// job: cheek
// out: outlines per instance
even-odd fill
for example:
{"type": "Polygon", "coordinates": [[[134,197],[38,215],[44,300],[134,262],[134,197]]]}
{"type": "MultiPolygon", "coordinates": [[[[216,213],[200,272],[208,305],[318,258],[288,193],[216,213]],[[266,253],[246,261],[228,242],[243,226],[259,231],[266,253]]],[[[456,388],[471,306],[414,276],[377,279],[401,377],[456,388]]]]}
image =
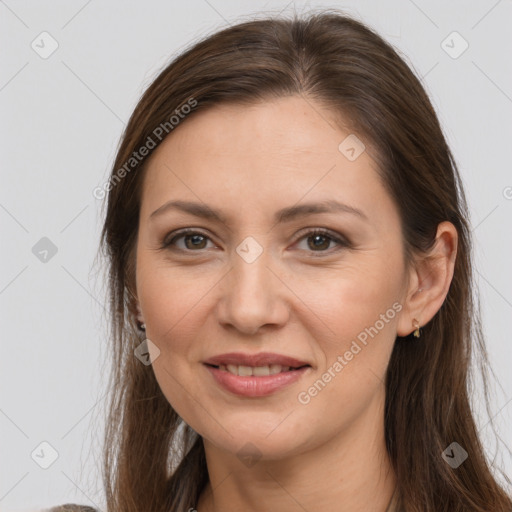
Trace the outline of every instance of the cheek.
{"type": "Polygon", "coordinates": [[[179,415],[187,422],[196,424],[195,413],[202,410],[197,401],[201,401],[200,381],[197,377],[199,355],[198,348],[203,347],[205,342],[204,321],[208,295],[215,280],[197,276],[191,277],[185,269],[173,269],[170,265],[142,255],[138,260],[137,274],[138,278],[138,289],[147,325],[147,337],[158,347],[159,353],[152,363],[154,373],[163,394],[179,415]]]}
{"type": "Polygon", "coordinates": [[[148,334],[150,334],[163,345],[161,349],[171,348],[179,353],[182,347],[189,346],[187,332],[192,332],[198,323],[194,321],[200,313],[202,305],[212,285],[211,279],[187,272],[187,269],[179,268],[174,268],[168,263],[149,258],[143,255],[138,264],[138,289],[143,307],[145,320],[149,328],[148,334]]]}
{"type": "MultiPolygon", "coordinates": [[[[294,279],[294,292],[301,297],[314,314],[321,319],[330,337],[342,340],[355,336],[366,328],[373,325],[385,314],[385,324],[386,328],[395,323],[396,311],[392,305],[400,299],[401,281],[401,269],[399,261],[392,270],[382,257],[376,255],[363,261],[332,270],[328,269],[322,273],[317,272],[314,278],[307,275],[294,279]]],[[[379,331],[384,329],[379,321],[379,331]]]]}
{"type": "Polygon", "coordinates": [[[340,392],[349,399],[369,393],[384,377],[396,336],[396,325],[402,306],[399,301],[400,297],[401,271],[400,260],[390,270],[389,261],[375,255],[362,263],[333,272],[325,273],[325,277],[320,279],[318,275],[313,286],[312,280],[306,278],[296,282],[297,295],[307,298],[307,304],[311,310],[308,314],[310,319],[318,318],[312,331],[318,348],[320,368],[319,373],[324,375],[331,392],[340,392]]]}
{"type": "MultiPolygon", "coordinates": [[[[299,391],[310,394],[310,405],[300,403],[296,394],[290,397],[290,403],[282,406],[315,416],[327,408],[335,413],[315,428],[335,429],[340,422],[347,421],[361,413],[381,387],[386,367],[393,344],[397,311],[392,305],[396,302],[400,265],[393,265],[380,254],[354,256],[354,263],[330,268],[311,268],[306,271],[292,273],[282,277],[292,290],[287,298],[291,305],[291,321],[298,323],[305,339],[311,339],[311,350],[320,366],[311,381],[306,381],[299,391]],[[317,383],[324,376],[324,386],[317,383]]],[[[160,355],[152,365],[159,385],[167,400],[184,420],[206,436],[218,423],[204,413],[218,397],[197,378],[198,362],[205,349],[210,334],[212,344],[218,341],[212,328],[212,312],[215,306],[215,287],[223,273],[209,267],[200,272],[155,261],[141,255],[137,272],[140,277],[139,290],[148,327],[148,336],[159,347],[160,355]]],[[[269,412],[268,426],[263,418],[259,418],[261,430],[268,431],[276,421],[274,412],[269,412]]],[[[299,431],[304,428],[300,423],[295,425],[287,423],[289,428],[299,431]]],[[[244,421],[233,412],[241,429],[244,421]]],[[[248,435],[255,426],[247,425],[248,435]]]]}
{"type": "Polygon", "coordinates": [[[305,380],[296,398],[309,418],[322,418],[315,428],[323,432],[327,437],[348,426],[356,419],[371,409],[371,405],[382,397],[385,375],[396,335],[396,323],[401,306],[396,300],[395,286],[383,280],[378,283],[368,275],[368,279],[342,280],[326,288],[326,293],[315,295],[315,311],[329,327],[329,336],[315,336],[319,358],[323,360],[312,379],[305,380]]]}

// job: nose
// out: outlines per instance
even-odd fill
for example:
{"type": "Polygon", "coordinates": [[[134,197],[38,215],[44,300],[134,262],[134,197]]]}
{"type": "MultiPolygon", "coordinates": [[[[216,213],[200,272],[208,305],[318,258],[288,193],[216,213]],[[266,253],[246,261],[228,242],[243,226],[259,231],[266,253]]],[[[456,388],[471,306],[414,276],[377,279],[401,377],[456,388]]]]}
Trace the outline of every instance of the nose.
{"type": "Polygon", "coordinates": [[[217,306],[218,321],[225,327],[235,329],[241,333],[249,335],[254,335],[264,328],[278,328],[286,323],[289,315],[289,297],[290,291],[284,283],[282,278],[272,266],[270,260],[264,251],[255,261],[247,262],[234,251],[232,268],[220,283],[220,295],[217,306]]]}

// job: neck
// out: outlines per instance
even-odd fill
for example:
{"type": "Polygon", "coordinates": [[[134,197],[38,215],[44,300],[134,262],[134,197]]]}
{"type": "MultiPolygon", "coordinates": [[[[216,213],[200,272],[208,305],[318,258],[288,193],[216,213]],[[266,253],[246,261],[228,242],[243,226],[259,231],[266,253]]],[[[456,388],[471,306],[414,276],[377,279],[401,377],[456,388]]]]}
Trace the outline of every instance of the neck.
{"type": "Polygon", "coordinates": [[[228,455],[204,439],[205,452],[209,476],[209,482],[200,497],[197,507],[198,512],[222,512],[249,510],[256,512],[272,510],[337,510],[343,512],[386,511],[396,487],[396,478],[386,451],[384,434],[383,399],[381,395],[378,406],[367,408],[365,413],[342,431],[331,437],[329,441],[313,449],[283,460],[267,460],[263,458],[250,468],[242,467],[236,456],[228,455]]]}

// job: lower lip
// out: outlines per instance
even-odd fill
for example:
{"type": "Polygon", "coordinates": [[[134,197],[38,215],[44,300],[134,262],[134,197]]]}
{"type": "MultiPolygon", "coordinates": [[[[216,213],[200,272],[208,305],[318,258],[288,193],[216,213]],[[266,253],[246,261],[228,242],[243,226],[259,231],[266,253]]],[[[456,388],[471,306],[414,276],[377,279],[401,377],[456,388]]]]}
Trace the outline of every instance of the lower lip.
{"type": "Polygon", "coordinates": [[[295,382],[303,376],[311,367],[304,367],[296,370],[292,370],[268,376],[252,376],[244,377],[235,375],[229,372],[211,366],[205,365],[219,385],[234,394],[247,397],[261,397],[269,395],[278,391],[295,382]]]}

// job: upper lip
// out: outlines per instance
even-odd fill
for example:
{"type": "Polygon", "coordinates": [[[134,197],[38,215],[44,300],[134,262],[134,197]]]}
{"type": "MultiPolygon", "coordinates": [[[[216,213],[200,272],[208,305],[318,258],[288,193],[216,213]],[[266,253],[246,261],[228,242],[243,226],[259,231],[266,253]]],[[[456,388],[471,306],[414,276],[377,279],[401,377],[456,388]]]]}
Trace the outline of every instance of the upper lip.
{"type": "Polygon", "coordinates": [[[248,354],[232,352],[214,356],[203,362],[206,364],[218,366],[231,364],[236,365],[249,366],[254,367],[271,365],[273,364],[295,368],[303,366],[311,366],[306,362],[292,357],[268,352],[264,352],[255,354],[248,354]]]}

